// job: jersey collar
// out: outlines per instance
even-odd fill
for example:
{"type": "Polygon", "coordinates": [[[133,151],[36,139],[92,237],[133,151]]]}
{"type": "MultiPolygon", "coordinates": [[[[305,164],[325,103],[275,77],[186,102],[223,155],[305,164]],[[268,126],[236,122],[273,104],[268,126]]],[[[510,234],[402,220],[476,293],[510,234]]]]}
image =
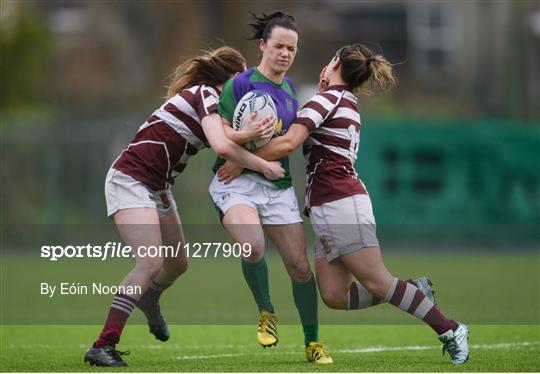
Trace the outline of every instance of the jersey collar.
{"type": "Polygon", "coordinates": [[[285,83],[285,75],[281,84],[276,83],[264,75],[257,67],[252,68],[255,70],[256,74],[257,74],[263,78],[266,82],[271,84],[277,87],[282,87],[285,83]]]}
{"type": "Polygon", "coordinates": [[[350,87],[347,85],[331,85],[333,86],[328,86],[325,90],[325,91],[329,90],[333,89],[331,90],[345,91],[351,91],[350,87]]]}

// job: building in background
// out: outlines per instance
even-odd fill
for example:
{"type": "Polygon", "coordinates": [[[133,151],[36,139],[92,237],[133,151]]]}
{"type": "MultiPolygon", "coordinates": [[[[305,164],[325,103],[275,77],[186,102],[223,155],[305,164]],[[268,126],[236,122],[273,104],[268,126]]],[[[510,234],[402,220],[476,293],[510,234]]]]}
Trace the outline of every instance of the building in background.
{"type": "Polygon", "coordinates": [[[400,112],[417,112],[432,108],[434,114],[476,116],[537,118],[540,108],[540,32],[539,19],[540,5],[535,1],[472,0],[468,1],[275,1],[272,5],[234,1],[159,1],[147,2],[60,0],[30,0],[14,2],[2,0],[2,8],[19,8],[18,12],[10,11],[15,18],[23,11],[36,12],[46,23],[52,32],[54,41],[50,69],[49,84],[62,103],[68,101],[73,105],[106,107],[162,95],[167,78],[181,58],[198,53],[201,48],[211,48],[224,42],[241,49],[252,63],[257,59],[256,43],[247,41],[249,13],[281,9],[295,15],[301,29],[299,54],[291,73],[298,85],[313,84],[325,62],[340,44],[364,41],[396,63],[402,84],[395,93],[399,99],[391,103],[400,112]]]}

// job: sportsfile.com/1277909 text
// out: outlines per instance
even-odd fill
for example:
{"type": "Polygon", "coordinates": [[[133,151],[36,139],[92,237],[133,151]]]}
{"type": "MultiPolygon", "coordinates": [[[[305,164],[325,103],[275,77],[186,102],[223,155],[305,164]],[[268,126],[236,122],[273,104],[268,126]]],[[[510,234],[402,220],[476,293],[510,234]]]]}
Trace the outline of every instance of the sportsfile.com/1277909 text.
{"type": "Polygon", "coordinates": [[[215,258],[222,257],[227,258],[231,257],[235,258],[246,257],[250,257],[252,249],[250,244],[212,242],[177,243],[175,246],[171,245],[147,246],[143,245],[133,248],[120,242],[108,242],[104,245],[93,245],[89,243],[82,245],[45,245],[41,246],[40,257],[52,261],[57,261],[63,259],[68,259],[81,258],[106,260],[116,258],[153,257],[179,257],[185,250],[185,256],[193,258],[215,258]]]}

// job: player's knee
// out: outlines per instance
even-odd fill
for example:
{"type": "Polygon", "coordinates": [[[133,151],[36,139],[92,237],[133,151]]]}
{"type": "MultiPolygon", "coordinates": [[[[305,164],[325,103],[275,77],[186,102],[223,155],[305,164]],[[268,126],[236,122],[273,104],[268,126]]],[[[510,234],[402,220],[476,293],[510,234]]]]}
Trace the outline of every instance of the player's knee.
{"type": "Polygon", "coordinates": [[[188,270],[189,264],[188,260],[187,259],[183,259],[185,260],[180,261],[177,267],[178,274],[179,276],[183,274],[188,270]]]}
{"type": "Polygon", "coordinates": [[[369,293],[379,298],[383,299],[386,295],[387,290],[384,283],[376,280],[365,280],[360,283],[366,288],[366,289],[369,293]]]}
{"type": "Polygon", "coordinates": [[[321,297],[323,301],[326,306],[332,309],[347,309],[347,300],[346,295],[340,295],[339,293],[335,292],[331,292],[328,290],[322,291],[324,290],[320,290],[321,297]]]}
{"type": "Polygon", "coordinates": [[[174,261],[166,261],[164,266],[166,270],[171,276],[178,277],[185,273],[188,269],[189,265],[187,258],[183,258],[179,259],[174,259],[174,261]]]}
{"type": "Polygon", "coordinates": [[[249,256],[247,256],[243,257],[244,261],[249,262],[256,262],[260,260],[261,260],[264,255],[264,242],[258,242],[253,243],[250,243],[250,248],[251,250],[249,256]]]}
{"type": "Polygon", "coordinates": [[[163,267],[163,259],[159,258],[151,258],[153,259],[149,259],[143,263],[137,265],[137,270],[138,272],[143,274],[150,279],[155,279],[163,267]]]}
{"type": "Polygon", "coordinates": [[[309,281],[312,275],[311,270],[307,261],[298,261],[288,266],[288,270],[292,280],[299,283],[304,283],[309,281]]]}

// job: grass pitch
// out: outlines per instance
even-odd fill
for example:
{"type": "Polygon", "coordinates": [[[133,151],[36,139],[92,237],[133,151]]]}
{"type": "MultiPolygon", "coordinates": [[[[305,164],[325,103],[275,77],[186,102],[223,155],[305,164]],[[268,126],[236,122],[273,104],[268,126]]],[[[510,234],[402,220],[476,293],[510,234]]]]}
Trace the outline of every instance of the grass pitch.
{"type": "Polygon", "coordinates": [[[395,275],[405,278],[427,275],[435,282],[437,303],[449,317],[467,323],[470,329],[471,358],[467,364],[456,367],[451,365],[449,357],[441,355],[441,347],[434,332],[410,316],[389,305],[382,305],[362,311],[334,311],[319,303],[320,337],[326,344],[336,364],[318,367],[305,360],[301,327],[297,325],[298,317],[292,298],[289,279],[278,256],[268,255],[272,298],[278,314],[279,344],[275,347],[263,349],[256,343],[256,325],[258,316],[237,261],[193,261],[191,268],[176,285],[162,296],[162,310],[170,323],[171,339],[165,343],[157,341],[148,332],[141,312],[137,310],[130,318],[118,349],[131,351],[131,355],[124,357],[131,367],[119,369],[91,367],[83,362],[83,355],[100,332],[112,296],[67,296],[50,298],[39,294],[39,282],[82,281],[97,280],[116,285],[131,267],[130,262],[90,262],[72,261],[48,263],[30,256],[4,256],[1,261],[0,308],[0,370],[19,372],[135,371],[140,372],[374,372],[540,372],[540,259],[536,253],[467,254],[462,252],[433,255],[388,253],[385,257],[387,265],[395,275]]]}
{"type": "Polygon", "coordinates": [[[119,369],[91,367],[83,363],[83,356],[101,326],[2,326],[1,339],[0,367],[2,371],[74,372],[87,371],[199,372],[203,371],[216,372],[306,372],[365,372],[422,372],[426,371],[443,372],[536,372],[540,370],[540,339],[538,326],[471,326],[471,356],[467,365],[451,366],[448,355],[442,356],[439,344],[434,333],[428,327],[419,325],[399,326],[345,326],[337,325],[321,327],[321,338],[325,341],[335,361],[334,365],[320,366],[308,363],[305,359],[302,344],[301,326],[288,325],[279,327],[280,341],[276,347],[264,349],[257,345],[255,338],[255,326],[197,326],[193,325],[171,326],[171,339],[165,343],[157,341],[147,331],[146,326],[126,326],[119,350],[131,350],[131,354],[124,357],[131,367],[119,369]]]}

